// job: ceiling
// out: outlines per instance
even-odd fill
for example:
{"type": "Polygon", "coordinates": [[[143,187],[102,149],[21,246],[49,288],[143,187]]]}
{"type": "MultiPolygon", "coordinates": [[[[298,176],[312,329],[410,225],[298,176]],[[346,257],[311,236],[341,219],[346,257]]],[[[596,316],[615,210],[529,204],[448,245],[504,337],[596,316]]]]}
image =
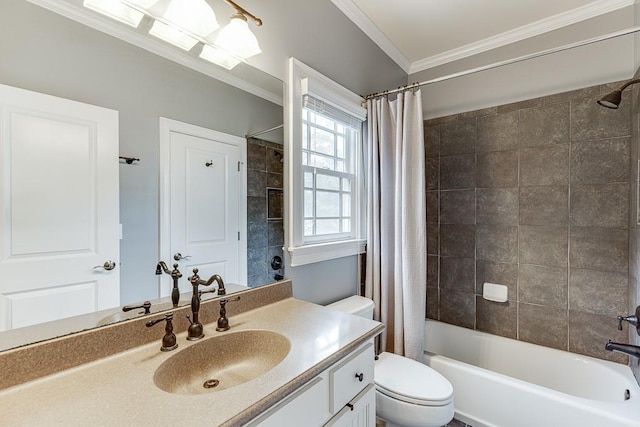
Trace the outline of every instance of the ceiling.
{"type": "Polygon", "coordinates": [[[634,0],[555,0],[551,1],[525,0],[395,0],[391,3],[387,0],[331,0],[341,10],[409,74],[421,71],[536,36],[617,10],[634,4],[634,0]]]}

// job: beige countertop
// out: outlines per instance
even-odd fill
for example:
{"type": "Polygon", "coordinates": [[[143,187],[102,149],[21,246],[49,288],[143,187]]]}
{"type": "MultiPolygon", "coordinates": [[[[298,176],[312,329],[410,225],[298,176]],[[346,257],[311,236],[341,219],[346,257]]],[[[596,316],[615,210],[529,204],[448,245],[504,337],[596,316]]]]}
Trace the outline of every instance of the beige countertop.
{"type": "Polygon", "coordinates": [[[0,421],[3,426],[77,425],[105,426],[144,425],[149,424],[179,426],[210,425],[242,425],[273,405],[364,342],[382,331],[382,324],[295,299],[289,298],[229,318],[231,330],[227,332],[215,332],[215,324],[205,324],[205,339],[223,334],[245,330],[263,329],[278,332],[286,337],[291,343],[290,351],[283,361],[265,374],[229,389],[194,395],[172,394],[161,390],[153,383],[154,372],[166,359],[203,340],[192,342],[186,340],[186,332],[177,333],[179,349],[169,352],[159,351],[163,328],[157,325],[158,341],[46,377],[0,391],[0,421]]]}

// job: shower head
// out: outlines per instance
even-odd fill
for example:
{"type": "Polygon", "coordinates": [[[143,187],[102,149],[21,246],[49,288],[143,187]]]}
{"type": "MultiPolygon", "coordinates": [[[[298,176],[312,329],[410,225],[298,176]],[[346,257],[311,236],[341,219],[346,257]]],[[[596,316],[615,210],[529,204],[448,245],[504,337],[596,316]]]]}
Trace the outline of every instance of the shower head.
{"type": "Polygon", "coordinates": [[[596,102],[603,107],[612,109],[616,109],[618,108],[622,98],[622,92],[629,86],[636,83],[640,83],[640,79],[635,79],[629,81],[623,85],[618,89],[604,96],[596,102]]]}

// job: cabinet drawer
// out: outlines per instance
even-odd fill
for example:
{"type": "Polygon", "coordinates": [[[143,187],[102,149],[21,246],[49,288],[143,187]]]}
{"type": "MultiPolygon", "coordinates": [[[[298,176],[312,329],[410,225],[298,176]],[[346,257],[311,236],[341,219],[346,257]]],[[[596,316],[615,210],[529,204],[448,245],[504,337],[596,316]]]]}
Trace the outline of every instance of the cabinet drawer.
{"type": "Polygon", "coordinates": [[[368,385],[374,381],[374,354],[373,343],[371,342],[364,346],[361,350],[357,351],[338,365],[331,369],[329,376],[330,384],[330,408],[332,414],[344,407],[348,402],[368,385]]]}

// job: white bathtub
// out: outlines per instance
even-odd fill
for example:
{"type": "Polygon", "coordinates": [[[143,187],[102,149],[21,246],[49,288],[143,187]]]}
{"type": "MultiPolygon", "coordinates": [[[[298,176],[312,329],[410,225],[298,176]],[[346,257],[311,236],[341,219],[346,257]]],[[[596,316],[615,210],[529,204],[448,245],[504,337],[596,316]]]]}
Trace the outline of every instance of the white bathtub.
{"type": "Polygon", "coordinates": [[[488,334],[435,321],[427,320],[426,325],[425,363],[446,377],[453,384],[456,418],[475,427],[636,427],[640,426],[640,389],[629,367],[623,365],[488,334]],[[627,389],[631,397],[625,400],[627,389]]]}

